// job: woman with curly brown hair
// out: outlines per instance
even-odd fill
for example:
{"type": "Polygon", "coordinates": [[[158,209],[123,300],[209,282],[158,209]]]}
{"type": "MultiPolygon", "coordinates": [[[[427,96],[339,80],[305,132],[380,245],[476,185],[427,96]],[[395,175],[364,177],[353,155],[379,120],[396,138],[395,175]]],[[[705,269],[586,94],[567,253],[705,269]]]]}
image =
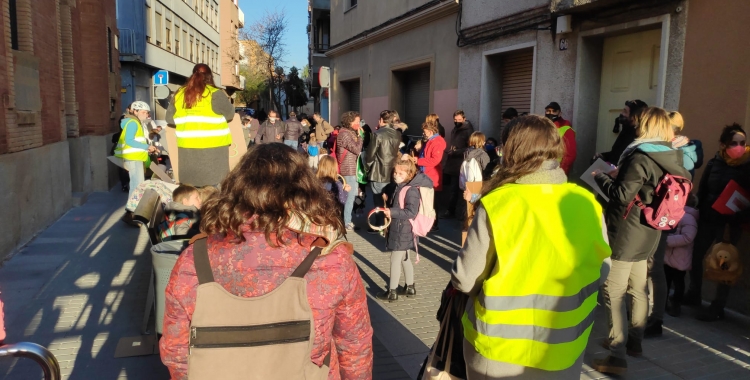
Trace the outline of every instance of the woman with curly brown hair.
{"type": "MultiPolygon", "coordinates": [[[[213,281],[232,295],[249,299],[267,295],[281,286],[315,247],[326,246],[343,235],[344,229],[335,203],[309,168],[305,158],[289,147],[279,143],[261,145],[248,152],[221,184],[221,190],[204,204],[201,231],[208,235],[206,243],[213,281]]],[[[356,265],[352,257],[353,249],[350,244],[340,244],[318,256],[305,276],[307,300],[313,316],[314,337],[310,360],[320,368],[330,358],[328,379],[370,379],[372,369],[372,332],[364,287],[356,265]]],[[[160,345],[161,357],[174,379],[187,379],[191,326],[196,309],[199,280],[194,259],[195,248],[192,244],[178,259],[167,287],[163,335],[160,345]]]]}

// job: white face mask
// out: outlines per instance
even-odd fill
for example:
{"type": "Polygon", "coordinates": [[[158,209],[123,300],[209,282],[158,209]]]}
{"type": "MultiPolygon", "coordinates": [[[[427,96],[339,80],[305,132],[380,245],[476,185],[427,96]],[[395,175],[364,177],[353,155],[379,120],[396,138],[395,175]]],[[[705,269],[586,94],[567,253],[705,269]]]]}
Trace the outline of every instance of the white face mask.
{"type": "Polygon", "coordinates": [[[401,183],[405,182],[406,179],[405,176],[402,176],[394,175],[394,180],[397,184],[401,184],[401,183]]]}
{"type": "Polygon", "coordinates": [[[272,118],[274,117],[268,119],[273,123],[275,123],[277,119],[278,118],[272,118]]]}

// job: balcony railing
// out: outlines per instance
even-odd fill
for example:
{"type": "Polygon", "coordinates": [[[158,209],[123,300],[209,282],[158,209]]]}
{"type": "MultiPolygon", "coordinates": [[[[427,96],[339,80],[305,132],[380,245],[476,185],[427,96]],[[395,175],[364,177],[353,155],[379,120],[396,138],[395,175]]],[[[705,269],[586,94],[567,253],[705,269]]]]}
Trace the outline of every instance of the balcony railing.
{"type": "Polygon", "coordinates": [[[120,32],[119,39],[119,55],[135,55],[138,53],[135,36],[134,30],[130,29],[126,29],[120,28],[119,31],[120,32]]]}
{"type": "Polygon", "coordinates": [[[239,15],[239,26],[240,28],[244,27],[245,23],[245,17],[244,12],[240,9],[238,7],[239,15]]]}

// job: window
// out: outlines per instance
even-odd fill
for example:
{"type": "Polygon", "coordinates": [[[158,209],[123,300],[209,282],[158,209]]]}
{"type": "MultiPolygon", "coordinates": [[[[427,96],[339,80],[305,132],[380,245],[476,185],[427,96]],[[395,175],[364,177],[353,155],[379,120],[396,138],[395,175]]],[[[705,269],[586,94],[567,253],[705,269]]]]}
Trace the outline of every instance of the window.
{"type": "Polygon", "coordinates": [[[214,17],[214,7],[212,4],[211,9],[211,10],[208,16],[210,20],[209,24],[210,24],[213,28],[215,24],[214,17]]]}
{"type": "Polygon", "coordinates": [[[192,62],[194,62],[194,49],[193,38],[191,35],[190,40],[190,51],[189,60],[192,62]]]}
{"type": "Polygon", "coordinates": [[[172,25],[172,21],[167,20],[166,31],[166,47],[168,51],[172,51],[172,35],[171,31],[172,25]]]}
{"type": "Polygon", "coordinates": [[[349,0],[349,8],[347,10],[352,8],[356,6],[357,6],[357,0],[349,0]]]}
{"type": "Polygon", "coordinates": [[[219,11],[217,8],[215,11],[215,29],[218,30],[219,18],[219,11]]]}
{"type": "Polygon", "coordinates": [[[205,0],[205,5],[204,10],[205,12],[202,11],[201,15],[205,17],[203,18],[208,21],[209,15],[209,0],[205,0]]]}
{"type": "Polygon", "coordinates": [[[112,31],[108,26],[107,31],[107,37],[108,57],[108,64],[109,70],[110,72],[114,72],[113,68],[112,49],[112,31]]]}
{"type": "Polygon", "coordinates": [[[18,27],[17,13],[16,0],[9,0],[10,27],[11,37],[11,46],[13,50],[19,50],[18,27]]]}
{"type": "Polygon", "coordinates": [[[145,17],[146,21],[146,30],[147,42],[153,42],[152,38],[153,34],[152,22],[151,13],[151,8],[147,6],[145,9],[146,13],[145,17]]]}
{"type": "Polygon", "coordinates": [[[180,41],[181,35],[179,26],[175,26],[175,54],[179,56],[181,56],[180,47],[180,41]]]}
{"type": "Polygon", "coordinates": [[[156,45],[158,46],[162,46],[163,32],[163,24],[162,15],[157,12],[155,15],[155,19],[156,23],[155,22],[156,29],[155,27],[156,45]]]}
{"type": "Polygon", "coordinates": [[[201,49],[201,63],[207,63],[206,58],[206,48],[205,43],[203,43],[201,49]]]}

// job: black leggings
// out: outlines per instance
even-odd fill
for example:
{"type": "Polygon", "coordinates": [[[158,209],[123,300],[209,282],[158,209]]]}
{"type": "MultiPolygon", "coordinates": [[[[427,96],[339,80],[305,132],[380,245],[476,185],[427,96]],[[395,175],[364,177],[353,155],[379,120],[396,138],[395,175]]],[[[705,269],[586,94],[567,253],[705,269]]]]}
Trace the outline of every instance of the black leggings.
{"type": "Polygon", "coordinates": [[[675,304],[681,304],[683,299],[683,295],[685,291],[685,276],[687,272],[683,271],[673,268],[668,265],[664,265],[664,269],[666,277],[667,287],[667,294],[674,283],[674,294],[672,299],[675,304]]]}

